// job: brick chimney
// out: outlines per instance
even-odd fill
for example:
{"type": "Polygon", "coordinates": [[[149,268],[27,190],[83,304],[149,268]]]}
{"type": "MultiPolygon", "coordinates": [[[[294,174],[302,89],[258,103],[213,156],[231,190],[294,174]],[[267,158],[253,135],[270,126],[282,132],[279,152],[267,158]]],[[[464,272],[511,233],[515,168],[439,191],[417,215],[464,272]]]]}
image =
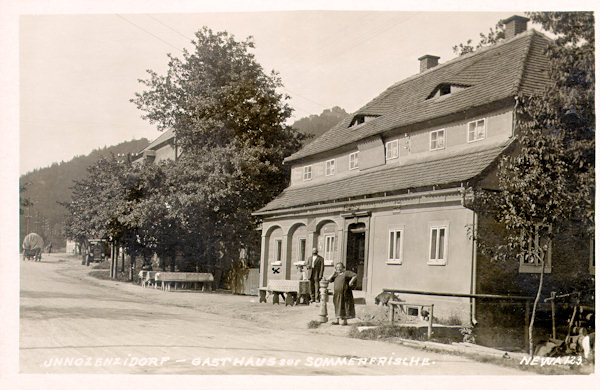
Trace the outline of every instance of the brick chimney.
{"type": "Polygon", "coordinates": [[[505,40],[509,40],[517,35],[526,31],[527,29],[527,22],[531,19],[516,15],[514,15],[502,21],[505,26],[505,40]]]}
{"type": "Polygon", "coordinates": [[[438,65],[438,61],[440,57],[432,55],[425,55],[417,59],[420,61],[420,71],[421,73],[425,71],[438,65]]]}

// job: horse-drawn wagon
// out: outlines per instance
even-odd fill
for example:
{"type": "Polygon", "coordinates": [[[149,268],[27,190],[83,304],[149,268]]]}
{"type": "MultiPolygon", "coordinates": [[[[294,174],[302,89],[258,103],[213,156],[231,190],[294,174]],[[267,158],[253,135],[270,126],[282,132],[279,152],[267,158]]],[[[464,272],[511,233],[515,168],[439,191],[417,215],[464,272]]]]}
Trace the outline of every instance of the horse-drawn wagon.
{"type": "Polygon", "coordinates": [[[30,233],[24,237],[22,246],[23,250],[23,261],[28,260],[41,261],[41,255],[44,244],[42,237],[35,233],[30,233]]]}

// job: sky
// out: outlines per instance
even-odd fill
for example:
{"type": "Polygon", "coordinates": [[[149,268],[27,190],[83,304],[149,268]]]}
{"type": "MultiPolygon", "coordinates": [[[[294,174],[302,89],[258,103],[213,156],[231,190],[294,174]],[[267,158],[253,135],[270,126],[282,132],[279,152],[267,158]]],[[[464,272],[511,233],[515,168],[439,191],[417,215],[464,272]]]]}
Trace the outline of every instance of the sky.
{"type": "Polygon", "coordinates": [[[147,68],[164,75],[167,68],[167,52],[180,57],[183,48],[190,48],[195,31],[206,25],[216,31],[227,31],[240,40],[253,35],[256,47],[253,52],[265,71],[276,70],[280,75],[294,111],[293,121],[338,105],[352,113],[394,83],[418,72],[418,58],[425,54],[439,55],[442,63],[454,57],[452,46],[468,39],[477,40],[479,32],[485,32],[499,20],[517,12],[472,12],[330,11],[298,11],[236,12],[156,13],[137,13],[125,12],[59,15],[26,13],[20,16],[19,35],[19,174],[90,152],[94,149],[144,137],[150,140],[160,135],[155,126],[141,119],[142,113],[129,100],[144,88],[137,79],[145,79],[147,68]]]}

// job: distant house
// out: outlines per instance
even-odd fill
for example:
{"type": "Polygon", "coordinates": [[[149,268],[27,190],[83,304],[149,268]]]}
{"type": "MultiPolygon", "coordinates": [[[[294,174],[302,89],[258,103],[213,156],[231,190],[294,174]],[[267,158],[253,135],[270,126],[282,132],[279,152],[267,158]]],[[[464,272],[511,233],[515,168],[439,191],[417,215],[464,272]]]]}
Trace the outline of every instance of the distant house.
{"type": "MultiPolygon", "coordinates": [[[[459,317],[464,324],[474,318],[474,304],[471,298],[422,294],[532,293],[531,288],[514,282],[541,270],[538,264],[518,264],[506,270],[480,255],[468,229],[478,225],[478,215],[465,204],[470,190],[476,186],[490,188],[495,186],[495,165],[501,155],[508,152],[514,139],[515,123],[515,96],[542,91],[547,82],[546,72],[548,61],[544,53],[550,39],[540,33],[526,28],[528,19],[516,16],[506,20],[506,38],[502,42],[440,64],[437,56],[425,55],[420,58],[420,73],[395,84],[337,125],[285,160],[291,165],[291,184],[278,197],[255,213],[262,218],[260,284],[265,287],[271,279],[299,279],[295,262],[305,259],[314,246],[325,259],[325,275],[331,275],[335,263],[341,262],[359,275],[359,288],[369,300],[386,288],[416,291],[419,295],[406,295],[407,302],[417,300],[435,304],[435,315],[439,318],[459,317]]],[[[590,247],[589,239],[582,238],[573,240],[576,252],[554,251],[546,272],[564,272],[563,276],[583,271],[583,277],[592,280],[588,266],[590,247]],[[559,266],[559,252],[567,266],[559,266]]]]}
{"type": "Polygon", "coordinates": [[[132,162],[140,162],[144,161],[151,162],[158,162],[162,160],[168,160],[166,159],[174,160],[178,157],[178,153],[175,134],[174,130],[171,129],[166,131],[154,140],[145,148],[132,157],[132,162]]]}

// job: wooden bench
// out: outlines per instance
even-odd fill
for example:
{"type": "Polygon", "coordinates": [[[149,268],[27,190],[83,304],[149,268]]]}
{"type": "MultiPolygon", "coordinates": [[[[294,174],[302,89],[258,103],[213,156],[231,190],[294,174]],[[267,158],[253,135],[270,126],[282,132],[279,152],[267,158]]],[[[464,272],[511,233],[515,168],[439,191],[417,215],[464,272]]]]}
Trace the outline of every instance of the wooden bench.
{"type": "Polygon", "coordinates": [[[310,302],[310,286],[308,280],[269,280],[267,287],[263,287],[259,288],[259,302],[267,302],[267,297],[270,293],[272,297],[272,303],[275,304],[275,303],[279,304],[280,295],[284,300],[286,305],[295,305],[301,300],[303,300],[305,304],[310,302]]]}
{"type": "Polygon", "coordinates": [[[155,274],[159,271],[151,271],[141,270],[138,275],[140,280],[140,283],[143,288],[148,287],[155,284],[155,274]]]}
{"type": "Polygon", "coordinates": [[[212,274],[208,273],[197,273],[175,272],[157,272],[154,276],[156,282],[155,287],[160,284],[162,290],[171,291],[171,284],[173,284],[175,289],[177,289],[178,284],[184,288],[188,285],[192,285],[197,286],[198,283],[202,283],[203,287],[202,288],[203,291],[211,291],[214,278],[212,274]]]}

